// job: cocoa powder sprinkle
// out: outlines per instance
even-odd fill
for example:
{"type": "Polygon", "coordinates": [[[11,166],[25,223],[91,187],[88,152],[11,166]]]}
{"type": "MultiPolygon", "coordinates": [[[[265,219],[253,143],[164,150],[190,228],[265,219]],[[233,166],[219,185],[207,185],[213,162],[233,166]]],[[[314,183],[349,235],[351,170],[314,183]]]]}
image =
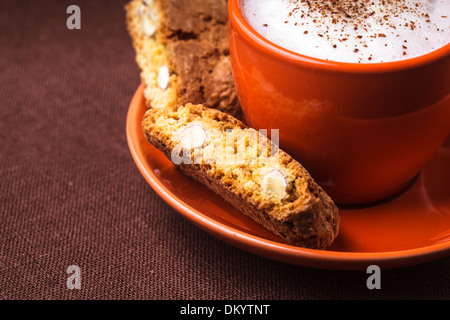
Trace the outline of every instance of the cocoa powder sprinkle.
{"type": "Polygon", "coordinates": [[[404,39],[416,39],[420,42],[425,43],[424,48],[428,48],[431,39],[426,38],[429,34],[438,33],[437,38],[444,32],[448,33],[446,21],[448,14],[444,11],[429,11],[427,2],[422,0],[276,0],[288,5],[281,10],[267,11],[266,5],[276,8],[277,4],[270,1],[249,0],[255,11],[248,13],[254,15],[259,11],[259,15],[272,14],[275,19],[269,24],[255,18],[255,25],[272,37],[275,42],[279,32],[286,28],[286,33],[294,40],[282,39],[279,42],[294,51],[302,52],[320,57],[341,59],[351,61],[380,61],[384,54],[392,55],[392,59],[397,59],[403,55],[414,56],[420,51],[415,43],[410,44],[404,39]],[[323,53],[314,49],[325,45],[323,53]],[[295,39],[296,33],[300,39],[295,39]],[[338,48],[335,52],[331,48],[338,48]]]}
{"type": "MultiPolygon", "coordinates": [[[[415,13],[418,19],[421,18],[430,23],[430,18],[428,14],[423,14],[420,10],[418,2],[414,7],[406,5],[405,0],[381,0],[379,4],[384,5],[376,18],[377,12],[373,10],[374,0],[317,0],[313,1],[307,0],[289,0],[290,3],[295,5],[288,15],[289,17],[297,15],[301,18],[306,17],[311,18],[314,24],[323,24],[323,33],[318,33],[318,37],[324,37],[330,39],[328,34],[330,24],[336,24],[340,23],[347,24],[351,24],[356,32],[352,34],[346,33],[341,34],[341,37],[336,39],[340,42],[345,41],[352,37],[352,38],[360,40],[360,44],[365,47],[369,47],[368,46],[362,35],[357,32],[360,28],[367,32],[370,28],[366,19],[375,19],[382,25],[386,25],[395,30],[398,26],[391,22],[391,18],[396,18],[404,12],[415,13]]],[[[403,23],[403,27],[407,27],[412,30],[416,29],[416,21],[408,20],[403,23]]],[[[387,37],[386,33],[375,33],[366,37],[375,38],[379,37],[383,38],[387,37]]],[[[337,44],[331,44],[333,48],[337,48],[337,44]]],[[[401,49],[408,49],[404,44],[401,49]]],[[[308,31],[303,31],[303,34],[308,34],[308,31]]],[[[360,52],[357,48],[353,52],[360,52]]],[[[442,18],[447,18],[447,16],[442,16],[442,18]]],[[[407,53],[403,51],[403,56],[407,53]]]]}

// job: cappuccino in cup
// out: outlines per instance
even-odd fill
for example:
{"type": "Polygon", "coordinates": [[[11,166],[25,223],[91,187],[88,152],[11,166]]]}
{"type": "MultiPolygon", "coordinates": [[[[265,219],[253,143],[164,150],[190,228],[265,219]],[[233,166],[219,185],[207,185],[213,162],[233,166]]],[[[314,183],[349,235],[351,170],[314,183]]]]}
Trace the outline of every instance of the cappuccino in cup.
{"type": "Polygon", "coordinates": [[[396,61],[417,57],[441,48],[450,42],[450,0],[292,0],[243,0],[241,9],[250,26],[261,35],[270,41],[286,49],[303,55],[332,61],[356,63],[376,63],[396,61]]]}

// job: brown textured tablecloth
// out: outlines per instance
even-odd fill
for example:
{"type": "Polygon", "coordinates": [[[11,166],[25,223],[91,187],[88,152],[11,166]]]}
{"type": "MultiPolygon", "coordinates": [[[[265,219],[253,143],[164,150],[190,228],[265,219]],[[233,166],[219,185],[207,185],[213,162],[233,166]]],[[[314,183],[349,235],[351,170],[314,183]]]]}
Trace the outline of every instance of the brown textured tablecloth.
{"type": "Polygon", "coordinates": [[[366,285],[368,275],[363,271],[346,272],[310,269],[276,262],[242,251],[218,240],[191,224],[162,201],[140,175],[130,155],[125,136],[125,121],[129,103],[139,83],[139,72],[134,61],[134,52],[124,24],[124,1],[33,1],[1,0],[0,5],[0,160],[0,299],[287,299],[450,299],[450,258],[405,268],[382,271],[381,290],[369,290],[366,285]],[[70,30],[66,28],[67,6],[77,4],[81,10],[81,30],[70,30]],[[81,270],[81,290],[69,290],[66,286],[68,265],[78,265],[81,270]]]}

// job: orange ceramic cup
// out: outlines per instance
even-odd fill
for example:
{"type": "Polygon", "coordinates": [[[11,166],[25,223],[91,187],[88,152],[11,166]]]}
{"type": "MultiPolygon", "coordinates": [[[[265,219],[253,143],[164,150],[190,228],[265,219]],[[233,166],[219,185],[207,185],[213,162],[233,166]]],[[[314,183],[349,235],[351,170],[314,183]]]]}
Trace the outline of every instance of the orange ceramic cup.
{"type": "Polygon", "coordinates": [[[280,147],[299,160],[317,181],[338,204],[352,204],[373,202],[393,195],[405,188],[432,156],[450,132],[450,44],[440,49],[416,58],[396,62],[365,64],[333,62],[300,55],[279,47],[261,36],[250,27],[240,10],[240,0],[229,0],[229,35],[232,66],[235,82],[245,118],[249,125],[257,129],[279,129],[280,147]]]}

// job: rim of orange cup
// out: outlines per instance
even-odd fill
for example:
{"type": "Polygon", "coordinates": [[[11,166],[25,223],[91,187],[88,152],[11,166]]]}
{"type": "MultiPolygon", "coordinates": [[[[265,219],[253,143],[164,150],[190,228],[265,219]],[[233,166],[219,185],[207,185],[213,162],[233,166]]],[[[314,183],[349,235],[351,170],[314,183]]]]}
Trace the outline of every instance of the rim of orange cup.
{"type": "Polygon", "coordinates": [[[246,42],[278,59],[295,64],[302,65],[302,67],[313,67],[317,69],[331,71],[337,71],[345,73],[372,73],[393,72],[410,69],[426,65],[436,61],[450,57],[450,42],[442,47],[419,56],[405,59],[387,62],[361,63],[342,62],[317,58],[304,55],[282,47],[266,39],[250,26],[240,9],[240,4],[243,0],[228,0],[228,6],[229,20],[236,31],[241,37],[245,38],[246,42]]]}

